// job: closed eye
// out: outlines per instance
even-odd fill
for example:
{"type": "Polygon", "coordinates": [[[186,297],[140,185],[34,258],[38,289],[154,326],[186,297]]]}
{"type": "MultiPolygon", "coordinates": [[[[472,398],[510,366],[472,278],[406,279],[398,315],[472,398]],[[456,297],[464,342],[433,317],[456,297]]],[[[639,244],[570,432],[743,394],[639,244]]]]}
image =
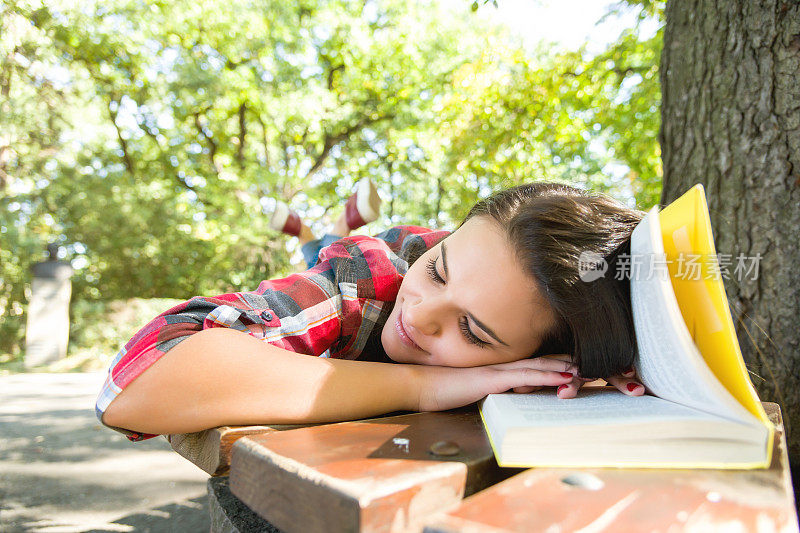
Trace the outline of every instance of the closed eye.
{"type": "MultiPolygon", "coordinates": [[[[473,333],[469,327],[467,317],[461,317],[459,320],[459,326],[467,342],[483,348],[489,345],[490,343],[482,340],[473,333]]],[[[426,270],[430,278],[436,283],[442,285],[446,283],[444,279],[439,274],[436,268],[436,263],[439,258],[429,258],[426,265],[426,270]]]]}
{"type": "Polygon", "coordinates": [[[436,269],[436,262],[438,258],[430,258],[427,262],[426,269],[428,273],[432,280],[438,284],[445,284],[445,280],[439,275],[436,269]]]}
{"type": "Polygon", "coordinates": [[[487,347],[490,343],[482,340],[475,335],[469,328],[468,321],[466,317],[461,317],[459,320],[459,325],[467,341],[479,347],[483,348],[487,347]]]}

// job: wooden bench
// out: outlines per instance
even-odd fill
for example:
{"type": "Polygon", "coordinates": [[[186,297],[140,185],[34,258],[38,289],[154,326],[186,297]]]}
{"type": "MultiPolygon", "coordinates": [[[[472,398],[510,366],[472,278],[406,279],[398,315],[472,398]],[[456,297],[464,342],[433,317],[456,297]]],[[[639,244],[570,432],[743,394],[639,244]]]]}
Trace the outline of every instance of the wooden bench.
{"type": "Polygon", "coordinates": [[[222,476],[229,474],[232,446],[241,437],[303,427],[308,425],[282,425],[258,426],[225,426],[187,434],[172,434],[164,435],[172,448],[182,456],[212,476],[222,476]]]}
{"type": "Polygon", "coordinates": [[[329,425],[222,428],[169,440],[175,449],[213,476],[208,485],[214,532],[257,531],[418,531],[437,532],[510,531],[681,531],[685,530],[798,531],[781,414],[776,403],[763,404],[778,430],[771,468],[762,470],[528,469],[502,469],[496,465],[475,407],[440,413],[417,413],[329,425]]]}

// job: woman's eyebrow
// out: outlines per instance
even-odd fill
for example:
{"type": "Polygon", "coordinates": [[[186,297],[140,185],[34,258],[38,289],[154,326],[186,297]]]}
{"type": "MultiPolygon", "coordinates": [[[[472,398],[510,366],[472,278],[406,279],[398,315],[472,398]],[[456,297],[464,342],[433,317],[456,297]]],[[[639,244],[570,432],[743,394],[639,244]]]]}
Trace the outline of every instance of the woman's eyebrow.
{"type": "Polygon", "coordinates": [[[475,323],[478,326],[485,332],[497,341],[506,346],[510,346],[501,339],[487,326],[479,320],[471,313],[467,311],[467,314],[475,323]]]}
{"type": "MultiPolygon", "coordinates": [[[[510,346],[501,339],[491,329],[478,319],[471,313],[467,311],[467,314],[477,326],[481,328],[485,333],[489,335],[498,342],[506,346],[510,346]]],[[[447,265],[446,252],[446,247],[444,242],[442,242],[442,254],[442,261],[445,274],[445,277],[449,279],[449,274],[447,265]]]]}
{"type": "Polygon", "coordinates": [[[446,254],[446,249],[444,241],[443,241],[441,246],[442,250],[442,258],[443,266],[446,278],[449,278],[449,274],[447,265],[446,254]]]}

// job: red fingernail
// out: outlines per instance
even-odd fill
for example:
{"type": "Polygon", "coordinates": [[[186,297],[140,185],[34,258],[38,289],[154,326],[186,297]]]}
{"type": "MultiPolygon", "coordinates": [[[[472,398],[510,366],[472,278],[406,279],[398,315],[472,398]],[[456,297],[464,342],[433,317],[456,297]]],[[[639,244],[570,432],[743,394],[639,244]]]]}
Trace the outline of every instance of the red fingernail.
{"type": "Polygon", "coordinates": [[[568,385],[566,384],[562,384],[564,385],[559,386],[557,390],[557,394],[559,393],[566,388],[567,388],[568,385]]]}
{"type": "Polygon", "coordinates": [[[641,387],[641,385],[636,383],[628,383],[627,386],[627,388],[629,392],[633,392],[640,387],[641,387]]]}
{"type": "Polygon", "coordinates": [[[567,378],[574,378],[574,375],[570,373],[566,372],[560,372],[561,376],[567,378]]]}
{"type": "Polygon", "coordinates": [[[628,377],[632,376],[634,374],[634,370],[633,368],[629,368],[629,369],[622,373],[623,376],[628,377]]]}

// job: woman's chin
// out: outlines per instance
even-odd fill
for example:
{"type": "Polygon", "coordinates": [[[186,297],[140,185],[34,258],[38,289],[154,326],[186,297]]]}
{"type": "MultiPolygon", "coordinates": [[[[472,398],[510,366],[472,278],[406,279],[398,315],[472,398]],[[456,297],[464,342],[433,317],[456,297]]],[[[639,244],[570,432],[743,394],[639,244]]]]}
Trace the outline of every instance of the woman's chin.
{"type": "Polygon", "coordinates": [[[393,335],[394,331],[384,328],[381,335],[381,340],[382,346],[388,358],[396,363],[409,364],[425,364],[419,354],[409,353],[415,351],[408,348],[397,336],[393,335]]]}
{"type": "Polygon", "coordinates": [[[402,352],[391,348],[387,349],[384,345],[384,350],[389,358],[396,363],[409,363],[408,358],[403,356],[405,355],[402,352]]]}
{"type": "Polygon", "coordinates": [[[413,361],[409,360],[408,354],[404,353],[401,346],[396,345],[400,343],[395,339],[388,340],[382,338],[382,345],[385,352],[389,359],[390,359],[396,363],[413,363],[413,361]]]}
{"type": "Polygon", "coordinates": [[[398,356],[399,355],[395,345],[395,339],[391,339],[385,327],[381,334],[381,343],[382,347],[388,358],[397,363],[401,363],[402,362],[398,356]]]}

